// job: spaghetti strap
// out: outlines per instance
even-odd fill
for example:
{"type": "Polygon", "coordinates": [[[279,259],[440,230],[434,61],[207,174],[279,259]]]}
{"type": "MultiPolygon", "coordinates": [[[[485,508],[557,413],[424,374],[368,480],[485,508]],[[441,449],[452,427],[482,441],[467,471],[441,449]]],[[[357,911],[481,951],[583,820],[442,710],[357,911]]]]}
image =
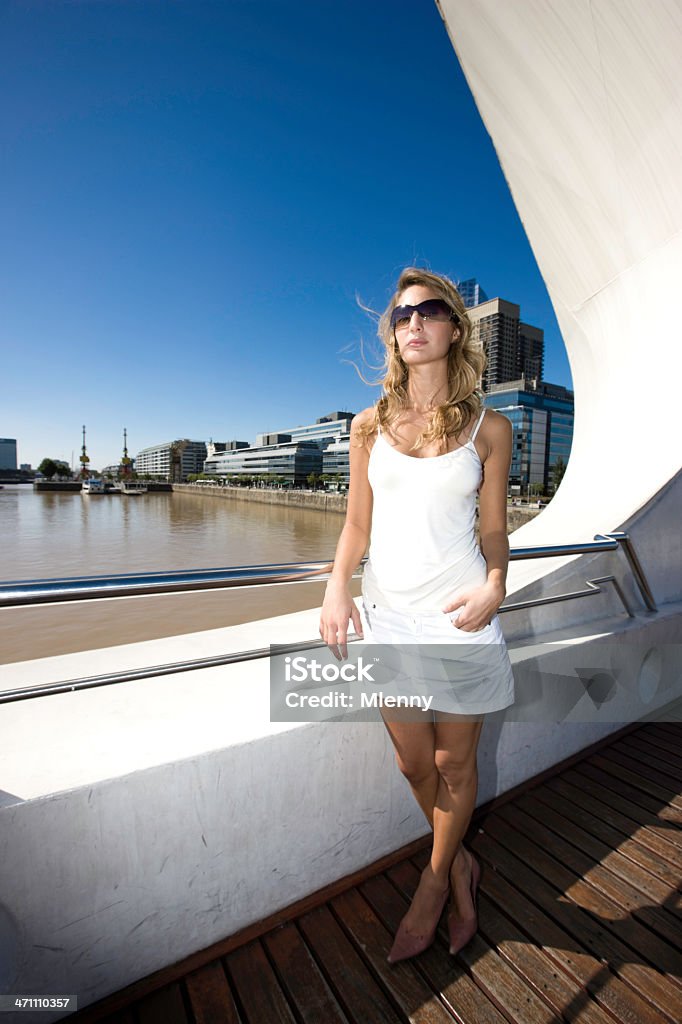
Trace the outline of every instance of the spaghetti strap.
{"type": "Polygon", "coordinates": [[[473,442],[475,439],[481,424],[487,408],[484,407],[477,422],[473,432],[469,440],[473,442]]]}

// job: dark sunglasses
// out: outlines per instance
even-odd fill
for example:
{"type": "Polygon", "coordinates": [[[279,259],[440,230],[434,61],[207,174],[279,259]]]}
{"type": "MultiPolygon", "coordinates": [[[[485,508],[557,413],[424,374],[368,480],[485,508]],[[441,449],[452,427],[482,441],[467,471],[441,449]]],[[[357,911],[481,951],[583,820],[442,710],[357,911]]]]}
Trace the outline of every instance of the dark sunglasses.
{"type": "Polygon", "coordinates": [[[405,330],[409,325],[413,313],[417,312],[421,319],[425,321],[444,322],[450,320],[458,321],[457,317],[447,303],[440,299],[427,299],[416,305],[400,305],[395,307],[391,314],[390,326],[395,330],[405,330]]]}

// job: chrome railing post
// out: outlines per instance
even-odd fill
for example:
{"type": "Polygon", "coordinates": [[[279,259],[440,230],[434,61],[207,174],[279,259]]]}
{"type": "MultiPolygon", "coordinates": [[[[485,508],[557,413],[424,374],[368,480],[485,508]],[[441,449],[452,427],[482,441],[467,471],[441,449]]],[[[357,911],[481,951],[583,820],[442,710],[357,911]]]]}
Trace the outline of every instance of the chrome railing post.
{"type": "Polygon", "coordinates": [[[635,551],[631,539],[627,533],[618,531],[612,533],[595,535],[595,541],[605,537],[613,539],[623,548],[631,570],[640,591],[645,604],[650,611],[657,612],[658,609],[643,569],[635,551]]]}

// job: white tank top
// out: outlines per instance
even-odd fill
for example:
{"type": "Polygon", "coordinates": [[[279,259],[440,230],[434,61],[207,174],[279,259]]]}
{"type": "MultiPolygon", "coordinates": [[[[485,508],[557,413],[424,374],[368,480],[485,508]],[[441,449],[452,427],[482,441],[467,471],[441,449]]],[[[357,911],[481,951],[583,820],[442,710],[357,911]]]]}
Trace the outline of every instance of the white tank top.
{"type": "Polygon", "coordinates": [[[476,541],[474,532],[476,496],[482,477],[482,465],[473,442],[486,412],[484,408],[468,441],[454,451],[435,457],[417,458],[401,453],[379,432],[369,457],[368,476],[373,493],[373,508],[369,558],[364,570],[363,597],[378,605],[423,614],[438,614],[462,587],[482,585],[487,580],[487,567],[476,541]]]}

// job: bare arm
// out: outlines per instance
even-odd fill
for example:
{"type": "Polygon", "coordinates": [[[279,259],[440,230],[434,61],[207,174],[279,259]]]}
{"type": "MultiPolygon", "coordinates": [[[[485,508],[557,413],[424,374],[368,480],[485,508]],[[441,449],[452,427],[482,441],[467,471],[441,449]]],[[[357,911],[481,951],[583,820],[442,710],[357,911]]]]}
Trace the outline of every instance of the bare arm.
{"type": "Polygon", "coordinates": [[[483,478],[479,493],[479,529],[481,550],[486,562],[488,573],[488,582],[500,589],[500,604],[506,594],[506,579],[509,557],[509,547],[507,525],[507,492],[512,450],[512,424],[506,417],[499,414],[491,419],[486,437],[489,451],[484,463],[483,478]]]}
{"type": "Polygon", "coordinates": [[[322,638],[336,656],[347,657],[346,645],[349,620],[352,620],[356,633],[362,635],[362,626],[359,612],[350,593],[349,584],[353,574],[363,557],[369,542],[373,502],[372,490],[368,478],[369,448],[365,445],[359,447],[357,439],[357,429],[373,412],[366,409],[354,418],[351,426],[350,463],[350,479],[346,518],[337,546],[332,573],[327,585],[321,613],[319,631],[322,638]]]}
{"type": "Polygon", "coordinates": [[[458,628],[473,632],[480,631],[489,623],[504,599],[506,592],[506,579],[509,556],[509,546],[507,530],[507,490],[512,448],[512,423],[503,415],[492,412],[484,419],[485,433],[482,438],[488,450],[483,465],[483,478],[479,491],[479,529],[481,550],[487,566],[487,579],[485,584],[460,593],[442,610],[449,612],[462,608],[456,623],[458,628]]]}

